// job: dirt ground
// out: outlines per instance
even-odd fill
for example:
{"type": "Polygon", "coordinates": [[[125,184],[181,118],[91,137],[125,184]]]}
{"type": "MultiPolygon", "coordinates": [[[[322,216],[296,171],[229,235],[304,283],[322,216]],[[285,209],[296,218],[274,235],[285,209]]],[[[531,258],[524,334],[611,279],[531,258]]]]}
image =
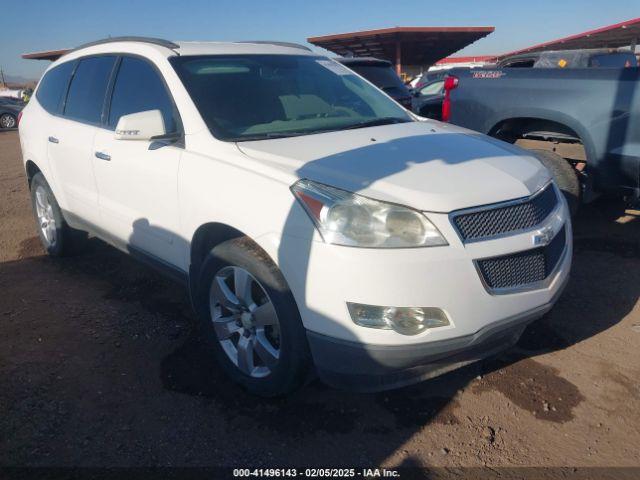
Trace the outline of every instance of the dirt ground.
{"type": "Polygon", "coordinates": [[[370,466],[640,466],[640,221],[638,212],[620,210],[619,204],[601,201],[583,209],[575,225],[575,255],[571,282],[553,312],[527,329],[517,347],[497,359],[473,365],[431,381],[396,391],[367,395],[339,392],[315,382],[288,399],[267,400],[250,397],[206,363],[209,354],[191,334],[189,305],[182,288],[95,239],[84,255],[59,261],[44,256],[37,239],[20,157],[17,131],[0,133],[0,466],[289,466],[293,465],[370,466]]]}

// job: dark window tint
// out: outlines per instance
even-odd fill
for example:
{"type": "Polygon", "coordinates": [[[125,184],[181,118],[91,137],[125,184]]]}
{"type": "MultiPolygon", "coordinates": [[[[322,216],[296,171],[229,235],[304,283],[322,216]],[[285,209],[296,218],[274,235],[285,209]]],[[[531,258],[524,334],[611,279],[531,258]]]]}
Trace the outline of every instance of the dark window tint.
{"type": "Polygon", "coordinates": [[[219,138],[230,141],[244,141],[314,133],[349,128],[359,128],[372,122],[379,124],[413,121],[402,108],[377,89],[356,75],[348,68],[323,57],[284,55],[214,55],[210,56],[173,56],[170,60],[210,130],[219,138]]]}
{"type": "Polygon", "coordinates": [[[534,67],[535,61],[535,59],[521,59],[519,60],[515,60],[510,62],[506,62],[500,66],[507,68],[530,68],[534,67]]]}
{"type": "Polygon", "coordinates": [[[100,123],[102,110],[106,91],[110,76],[116,57],[112,56],[101,56],[81,59],[72,79],[63,114],[71,118],[91,123],[100,123]]]}
{"type": "Polygon", "coordinates": [[[164,84],[158,73],[152,65],[141,59],[129,57],[124,57],[119,68],[114,87],[109,115],[109,126],[115,128],[121,116],[129,114],[151,110],[160,110],[163,117],[167,133],[176,131],[176,124],[173,112],[173,104],[168,94],[164,84]]]}
{"type": "Polygon", "coordinates": [[[74,62],[66,62],[48,71],[41,81],[36,93],[36,97],[41,106],[47,111],[51,113],[57,112],[60,101],[66,90],[71,73],[73,68],[74,62]]]}
{"type": "Polygon", "coordinates": [[[390,95],[395,96],[409,95],[409,92],[407,88],[391,66],[385,65],[349,65],[350,68],[390,95]]]}
{"type": "Polygon", "coordinates": [[[604,68],[617,68],[634,67],[638,66],[637,59],[633,53],[619,52],[621,53],[616,53],[596,55],[592,56],[590,62],[590,66],[604,68]]]}

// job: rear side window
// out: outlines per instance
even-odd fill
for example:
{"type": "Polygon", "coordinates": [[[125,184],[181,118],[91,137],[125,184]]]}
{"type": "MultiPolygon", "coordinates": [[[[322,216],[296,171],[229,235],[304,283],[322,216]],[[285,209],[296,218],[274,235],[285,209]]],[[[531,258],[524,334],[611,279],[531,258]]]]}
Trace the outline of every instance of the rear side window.
{"type": "Polygon", "coordinates": [[[107,88],[116,57],[112,56],[101,56],[81,59],[72,78],[64,110],[64,115],[70,118],[98,125],[101,121],[101,116],[107,88]]]}
{"type": "Polygon", "coordinates": [[[590,66],[600,68],[622,68],[637,67],[638,63],[634,53],[620,52],[618,53],[604,54],[592,56],[590,60],[590,66]]]}
{"type": "Polygon", "coordinates": [[[519,59],[521,60],[516,60],[502,64],[501,67],[506,68],[530,68],[534,67],[535,61],[535,59],[519,59]]]}
{"type": "Polygon", "coordinates": [[[71,61],[62,64],[48,71],[42,79],[36,93],[36,97],[39,103],[44,109],[50,113],[57,113],[62,98],[66,91],[73,67],[75,63],[71,61]]]}
{"type": "Polygon", "coordinates": [[[108,123],[111,128],[115,128],[121,116],[151,110],[160,110],[164,120],[166,133],[175,132],[177,128],[174,113],[173,103],[159,74],[153,66],[144,60],[131,57],[124,57],[120,65],[113,90],[108,123]]]}
{"type": "Polygon", "coordinates": [[[384,91],[388,94],[405,95],[410,95],[407,88],[391,66],[383,65],[354,65],[349,67],[356,72],[384,91]]]}

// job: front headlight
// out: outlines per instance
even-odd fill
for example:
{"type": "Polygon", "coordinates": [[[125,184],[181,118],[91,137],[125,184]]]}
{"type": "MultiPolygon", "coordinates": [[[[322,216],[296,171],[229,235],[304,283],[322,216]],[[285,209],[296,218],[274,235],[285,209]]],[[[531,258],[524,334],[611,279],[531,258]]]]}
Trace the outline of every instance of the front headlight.
{"type": "Polygon", "coordinates": [[[397,248],[436,246],[447,245],[446,241],[440,232],[421,212],[402,206],[371,199],[333,187],[303,179],[297,182],[290,188],[312,220],[326,243],[358,247],[397,248]]]}

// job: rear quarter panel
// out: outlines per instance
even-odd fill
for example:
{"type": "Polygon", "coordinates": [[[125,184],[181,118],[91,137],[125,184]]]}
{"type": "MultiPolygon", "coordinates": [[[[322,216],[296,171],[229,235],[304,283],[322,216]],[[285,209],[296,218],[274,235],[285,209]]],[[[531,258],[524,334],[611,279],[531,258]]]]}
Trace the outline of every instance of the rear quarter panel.
{"type": "Polygon", "coordinates": [[[22,153],[22,157],[25,168],[28,161],[33,161],[47,180],[59,203],[64,207],[64,200],[63,196],[59,190],[49,163],[47,152],[48,146],[48,138],[47,133],[50,129],[50,123],[55,118],[45,111],[37,102],[34,96],[27,106],[23,110],[21,121],[19,125],[19,134],[22,153]]]}

